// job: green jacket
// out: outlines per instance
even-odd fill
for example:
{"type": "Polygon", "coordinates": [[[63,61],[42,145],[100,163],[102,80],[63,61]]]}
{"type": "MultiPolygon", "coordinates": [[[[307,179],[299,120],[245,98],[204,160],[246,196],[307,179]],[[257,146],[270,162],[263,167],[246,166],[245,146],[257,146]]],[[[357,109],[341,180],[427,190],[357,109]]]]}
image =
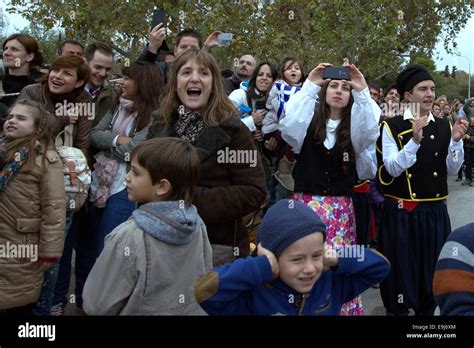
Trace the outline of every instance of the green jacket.
{"type": "MultiPolygon", "coordinates": [[[[113,112],[112,108],[115,100],[118,96],[118,94],[109,84],[101,89],[100,93],[96,99],[94,100],[95,104],[95,116],[93,120],[92,128],[94,129],[108,112],[113,112]]],[[[88,153],[88,161],[90,168],[93,168],[93,164],[95,163],[94,156],[99,152],[94,146],[90,146],[88,153]]]]}
{"type": "Polygon", "coordinates": [[[95,100],[95,109],[96,113],[93,122],[93,127],[95,127],[109,110],[111,110],[113,103],[118,96],[117,92],[110,86],[108,85],[103,88],[98,96],[95,100]]]}

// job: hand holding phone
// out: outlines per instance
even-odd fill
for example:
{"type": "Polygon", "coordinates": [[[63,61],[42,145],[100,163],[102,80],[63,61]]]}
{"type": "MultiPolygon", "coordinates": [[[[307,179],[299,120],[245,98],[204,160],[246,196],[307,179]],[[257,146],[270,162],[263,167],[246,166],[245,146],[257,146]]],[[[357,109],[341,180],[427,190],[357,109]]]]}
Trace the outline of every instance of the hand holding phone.
{"type": "Polygon", "coordinates": [[[167,14],[166,10],[154,10],[153,13],[153,15],[151,23],[151,27],[152,29],[156,27],[159,23],[163,24],[163,27],[166,28],[167,22],[167,14]]]}
{"type": "Polygon", "coordinates": [[[252,117],[255,125],[262,125],[263,120],[267,112],[267,110],[264,109],[262,110],[253,111],[252,113],[252,117]]]}
{"type": "Polygon", "coordinates": [[[308,76],[308,80],[318,85],[322,86],[326,81],[331,80],[343,80],[347,81],[355,91],[359,92],[367,88],[367,84],[364,76],[354,64],[351,64],[340,67],[335,67],[330,64],[326,63],[322,63],[312,70],[308,76]]]}
{"type": "Polygon", "coordinates": [[[264,101],[259,101],[261,100],[257,101],[256,100],[255,109],[258,110],[266,110],[266,102],[264,101]]]}
{"type": "Polygon", "coordinates": [[[368,86],[364,76],[357,67],[353,64],[346,65],[349,69],[349,74],[350,78],[348,82],[355,91],[360,92],[366,88],[368,88],[368,86]]]}
{"type": "Polygon", "coordinates": [[[233,34],[231,33],[220,33],[217,38],[219,43],[219,46],[224,47],[229,47],[233,39],[233,34]]]}
{"type": "Polygon", "coordinates": [[[332,65],[328,63],[320,63],[314,68],[310,72],[307,77],[307,80],[310,81],[315,84],[321,86],[323,85],[325,81],[323,80],[322,75],[324,71],[325,68],[332,65]]]}
{"type": "Polygon", "coordinates": [[[156,54],[163,43],[165,39],[166,35],[166,21],[167,23],[166,14],[166,10],[153,10],[153,18],[151,23],[151,27],[148,34],[148,41],[149,39],[148,50],[151,52],[156,54]]]}

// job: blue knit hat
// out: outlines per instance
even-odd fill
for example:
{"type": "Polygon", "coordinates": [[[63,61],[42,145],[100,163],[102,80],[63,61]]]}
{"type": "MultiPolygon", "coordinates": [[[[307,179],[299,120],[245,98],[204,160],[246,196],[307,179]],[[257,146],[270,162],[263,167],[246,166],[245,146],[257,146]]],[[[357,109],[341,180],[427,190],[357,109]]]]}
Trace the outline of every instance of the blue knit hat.
{"type": "Polygon", "coordinates": [[[265,215],[261,223],[257,238],[257,246],[260,241],[263,247],[271,251],[277,258],[289,246],[294,242],[306,236],[316,232],[321,232],[325,241],[326,237],[326,226],[311,208],[298,201],[288,200],[284,199],[279,201],[270,208],[265,215]]]}

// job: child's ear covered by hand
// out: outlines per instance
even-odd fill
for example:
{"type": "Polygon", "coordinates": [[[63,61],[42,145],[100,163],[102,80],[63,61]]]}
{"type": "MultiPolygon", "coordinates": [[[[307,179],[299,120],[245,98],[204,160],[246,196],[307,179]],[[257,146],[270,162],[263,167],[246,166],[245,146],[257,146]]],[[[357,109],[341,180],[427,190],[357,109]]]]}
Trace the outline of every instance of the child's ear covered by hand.
{"type": "Polygon", "coordinates": [[[278,261],[274,254],[269,250],[263,247],[261,243],[262,242],[260,242],[257,247],[257,255],[259,256],[266,255],[271,265],[272,271],[272,275],[273,279],[274,279],[278,278],[279,272],[279,266],[278,261]]]}
{"type": "Polygon", "coordinates": [[[326,243],[325,246],[325,250],[323,256],[323,271],[329,271],[331,267],[336,267],[338,264],[338,260],[337,251],[330,246],[329,247],[326,243]]]}

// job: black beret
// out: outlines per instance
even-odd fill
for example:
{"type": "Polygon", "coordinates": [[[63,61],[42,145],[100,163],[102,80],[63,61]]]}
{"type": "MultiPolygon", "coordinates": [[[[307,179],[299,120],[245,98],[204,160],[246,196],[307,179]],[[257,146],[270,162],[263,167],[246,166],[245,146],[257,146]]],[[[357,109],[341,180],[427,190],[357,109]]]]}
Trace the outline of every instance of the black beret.
{"type": "Polygon", "coordinates": [[[404,97],[404,93],[413,89],[418,83],[423,81],[430,80],[434,81],[433,77],[430,74],[426,69],[419,65],[411,65],[399,74],[396,80],[396,86],[397,90],[402,100],[404,97]]]}

